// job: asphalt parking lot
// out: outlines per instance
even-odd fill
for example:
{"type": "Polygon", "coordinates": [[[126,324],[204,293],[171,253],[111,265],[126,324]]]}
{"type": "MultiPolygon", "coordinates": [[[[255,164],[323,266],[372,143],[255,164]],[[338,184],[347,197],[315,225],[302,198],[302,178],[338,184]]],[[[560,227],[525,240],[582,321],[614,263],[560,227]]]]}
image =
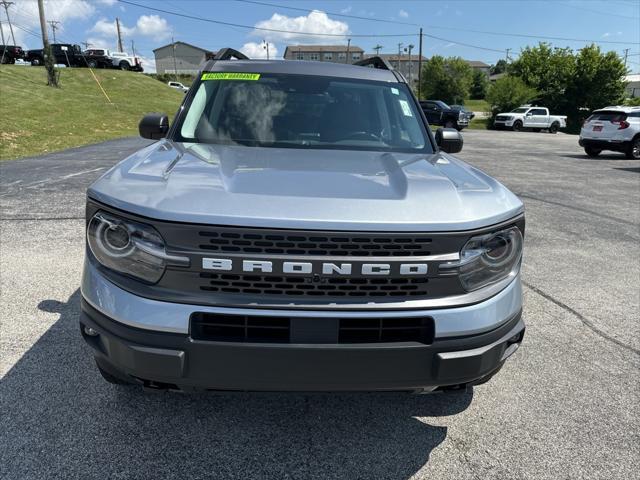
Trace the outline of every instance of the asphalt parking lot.
{"type": "Polygon", "coordinates": [[[523,270],[527,332],[524,345],[490,383],[463,395],[332,394],[150,394],[137,389],[109,385],[101,379],[78,332],[79,287],[83,250],[84,190],[89,183],[126,154],[145,144],[145,140],[125,139],[0,165],[1,232],[0,239],[1,298],[0,477],[10,479],[51,478],[344,478],[435,478],[484,479],[635,478],[640,449],[639,428],[640,374],[640,163],[614,153],[589,160],[577,145],[577,137],[561,134],[467,131],[461,157],[502,181],[524,200],[527,210],[526,253],[523,270]]]}

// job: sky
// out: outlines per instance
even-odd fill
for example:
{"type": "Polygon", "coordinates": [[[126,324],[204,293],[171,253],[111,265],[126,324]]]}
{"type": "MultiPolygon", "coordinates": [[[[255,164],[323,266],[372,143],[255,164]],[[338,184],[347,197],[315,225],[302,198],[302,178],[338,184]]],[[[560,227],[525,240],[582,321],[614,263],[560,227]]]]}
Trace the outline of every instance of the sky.
{"type": "MultiPolygon", "coordinates": [[[[147,72],[154,72],[153,49],[171,42],[172,38],[211,50],[227,47],[240,49],[251,57],[266,57],[264,42],[268,42],[271,58],[281,58],[288,44],[347,44],[347,38],[370,54],[378,44],[382,53],[397,53],[399,42],[403,48],[414,44],[413,55],[418,53],[418,28],[423,27],[423,55],[459,56],[492,64],[505,57],[517,58],[522,48],[545,40],[555,46],[577,49],[594,41],[605,51],[613,50],[622,56],[628,48],[628,68],[635,73],[640,73],[640,0],[317,0],[53,0],[44,0],[46,19],[58,22],[56,32],[57,42],[74,43],[88,42],[93,48],[115,48],[117,43],[115,19],[119,17],[125,49],[130,52],[132,40],[147,72]],[[308,32],[316,35],[305,35],[287,32],[308,32]],[[235,24],[229,25],[217,24],[206,20],[235,24]]],[[[16,43],[24,48],[41,48],[40,27],[36,0],[14,0],[7,13],[14,27],[16,43]]],[[[0,16],[6,43],[12,43],[6,17],[2,9],[0,16]]],[[[49,37],[52,42],[52,31],[49,27],[49,37]]]]}

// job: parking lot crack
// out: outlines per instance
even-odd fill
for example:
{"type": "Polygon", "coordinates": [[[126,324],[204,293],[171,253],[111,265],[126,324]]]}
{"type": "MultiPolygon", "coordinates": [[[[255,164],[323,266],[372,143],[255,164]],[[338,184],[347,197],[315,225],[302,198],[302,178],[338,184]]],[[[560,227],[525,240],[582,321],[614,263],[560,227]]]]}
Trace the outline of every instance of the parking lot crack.
{"type": "Polygon", "coordinates": [[[580,313],[563,302],[555,298],[551,295],[527,282],[523,281],[523,284],[528,288],[549,301],[572,314],[582,323],[600,337],[617,345],[624,349],[636,354],[636,355],[640,355],[640,350],[624,343],[600,329],[590,320],[580,313]]]}

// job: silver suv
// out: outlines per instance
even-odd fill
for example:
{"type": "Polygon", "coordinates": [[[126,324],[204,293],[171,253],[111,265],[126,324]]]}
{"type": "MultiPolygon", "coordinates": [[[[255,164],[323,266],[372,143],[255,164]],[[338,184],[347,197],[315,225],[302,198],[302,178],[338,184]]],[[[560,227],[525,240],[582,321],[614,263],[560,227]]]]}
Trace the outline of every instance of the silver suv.
{"type": "Polygon", "coordinates": [[[579,145],[584,147],[585,153],[591,157],[596,157],[604,150],[610,150],[625,153],[628,159],[640,159],[640,107],[611,106],[593,112],[589,118],[585,121],[580,132],[579,145]]]}
{"type": "Polygon", "coordinates": [[[500,183],[450,154],[462,149],[462,137],[454,130],[439,130],[433,137],[418,102],[404,78],[380,58],[367,59],[357,66],[319,62],[285,61],[253,61],[232,50],[223,50],[205,65],[170,126],[166,115],[150,114],[139,123],[141,136],[159,140],[116,165],[89,188],[87,203],[87,248],[82,284],[81,334],[93,349],[102,375],[112,383],[134,383],[156,389],[276,390],[287,391],[401,390],[423,392],[463,388],[488,381],[519,346],[524,334],[520,272],[524,231],[523,203],[500,183]]]}

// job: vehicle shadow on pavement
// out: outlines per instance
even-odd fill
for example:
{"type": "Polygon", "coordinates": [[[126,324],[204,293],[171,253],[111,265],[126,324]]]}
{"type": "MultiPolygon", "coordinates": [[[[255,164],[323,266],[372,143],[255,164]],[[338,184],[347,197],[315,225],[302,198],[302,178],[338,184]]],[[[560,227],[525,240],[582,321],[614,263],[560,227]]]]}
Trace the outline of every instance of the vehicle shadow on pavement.
{"type": "Polygon", "coordinates": [[[0,477],[7,478],[244,478],[408,478],[426,464],[433,449],[442,443],[447,434],[447,428],[428,424],[415,417],[439,417],[459,413],[470,405],[473,393],[457,394],[411,395],[398,393],[380,394],[213,394],[147,393],[136,387],[114,386],[103,381],[93,363],[91,352],[81,338],[78,327],[81,294],[77,290],[66,303],[44,300],[37,306],[42,310],[59,314],[60,318],[24,355],[3,379],[0,389],[1,420],[0,477]]]}

